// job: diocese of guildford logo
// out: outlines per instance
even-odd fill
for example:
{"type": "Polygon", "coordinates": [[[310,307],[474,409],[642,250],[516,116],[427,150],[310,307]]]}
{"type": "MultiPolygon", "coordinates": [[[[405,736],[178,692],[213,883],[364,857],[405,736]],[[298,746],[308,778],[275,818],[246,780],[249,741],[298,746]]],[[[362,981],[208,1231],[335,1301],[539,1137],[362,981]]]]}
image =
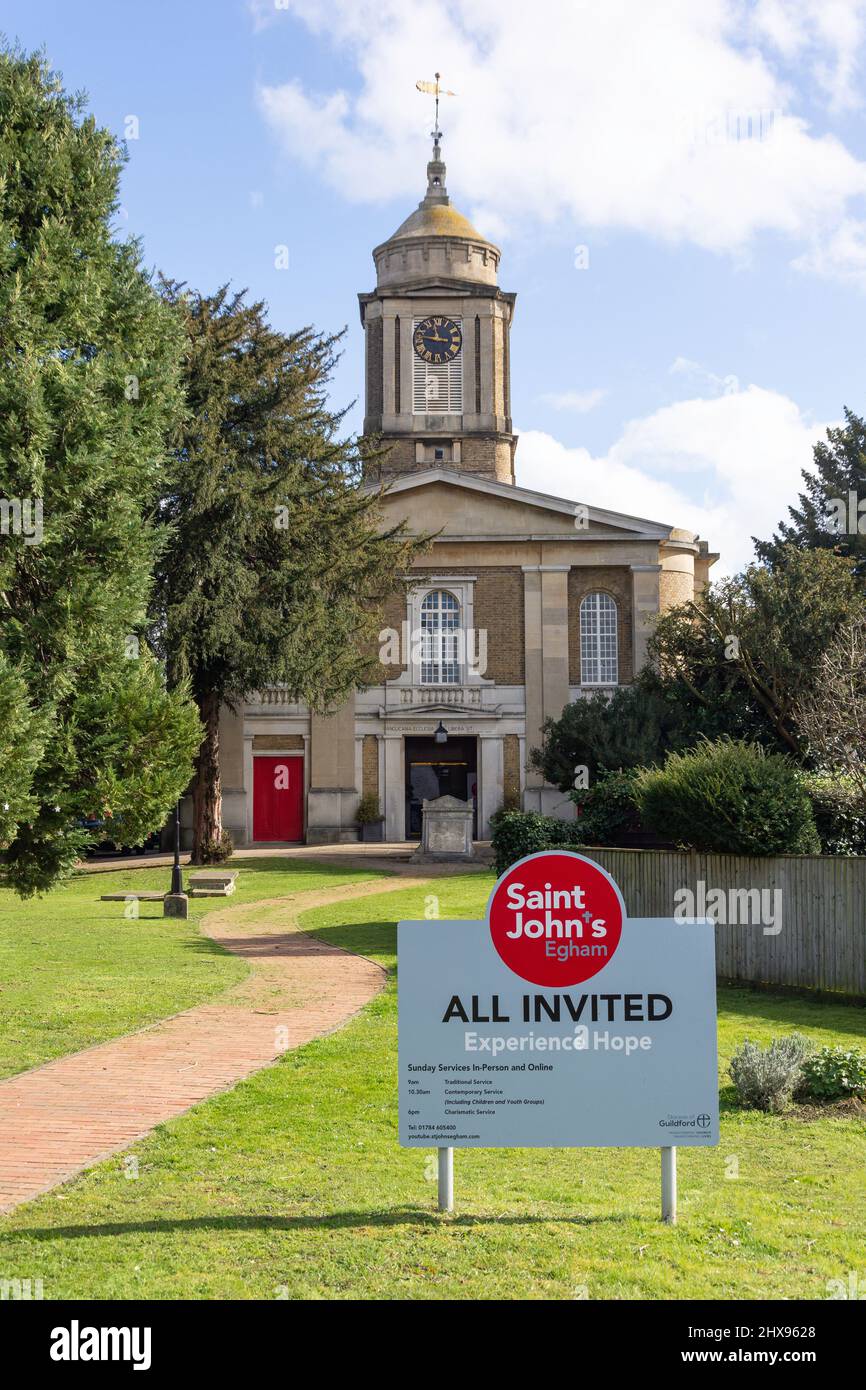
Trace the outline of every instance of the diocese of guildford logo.
{"type": "Polygon", "coordinates": [[[622,900],[612,879],[593,862],[573,853],[545,852],[517,862],[500,878],[494,889],[488,906],[488,922],[494,947],[509,969],[532,984],[563,987],[585,981],[607,965],[619,944],[624,914],[622,900]]]}

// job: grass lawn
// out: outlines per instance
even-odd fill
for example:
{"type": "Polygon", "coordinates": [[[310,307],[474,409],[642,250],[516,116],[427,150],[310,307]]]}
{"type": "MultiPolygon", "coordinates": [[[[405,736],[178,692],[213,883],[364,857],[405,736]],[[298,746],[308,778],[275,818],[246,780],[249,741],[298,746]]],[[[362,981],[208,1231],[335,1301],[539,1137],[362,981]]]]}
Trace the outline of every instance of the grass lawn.
{"type": "MultiPolygon", "coordinates": [[[[456,1215],[437,1216],[434,1156],[397,1145],[396,1082],[396,992],[392,983],[353,1023],[163,1127],[137,1147],[140,1177],[127,1179],[120,1157],[0,1220],[0,1277],[43,1278],[46,1298],[624,1298],[820,1299],[827,1297],[827,1280],[866,1275],[866,1205],[863,1200],[866,1125],[859,1119],[778,1117],[733,1111],[724,1073],[722,1144],[717,1150],[680,1149],[680,1225],[671,1229],[659,1223],[659,1153],[642,1150],[474,1150],[456,1154],[456,1215]]],[[[426,893],[439,895],[442,916],[481,915],[492,880],[484,874],[437,880],[425,889],[387,894],[309,912],[303,925],[321,938],[394,965],[396,919],[424,915],[426,893]]],[[[796,1027],[821,1043],[864,1044],[866,1011],[736,989],[720,993],[721,1066],[744,1036],[763,1040],[796,1027]]]]}
{"type": "MultiPolygon", "coordinates": [[[[0,1078],[137,1029],[217,995],[248,974],[248,965],[199,933],[198,924],[205,913],[223,905],[218,899],[190,899],[190,917],[186,922],[162,918],[162,903],[139,903],[139,918],[127,918],[124,902],[99,902],[101,893],[166,890],[170,879],[169,867],[82,874],[52,894],[23,902],[8,889],[0,888],[0,1078]]],[[[241,871],[232,903],[283,895],[376,876],[370,874],[278,857],[231,861],[241,871]]]]}

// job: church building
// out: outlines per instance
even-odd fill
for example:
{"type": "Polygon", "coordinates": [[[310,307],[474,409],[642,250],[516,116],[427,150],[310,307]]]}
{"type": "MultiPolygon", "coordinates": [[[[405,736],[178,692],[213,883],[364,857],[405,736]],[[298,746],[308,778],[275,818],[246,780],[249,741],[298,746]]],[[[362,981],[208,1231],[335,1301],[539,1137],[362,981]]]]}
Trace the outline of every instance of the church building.
{"type": "Polygon", "coordinates": [[[510,349],[517,295],[499,287],[500,250],[482,236],[448,199],[438,125],[424,199],[391,237],[374,249],[376,288],[358,295],[366,349],[364,430],[387,446],[369,486],[389,485],[382,507],[384,523],[406,518],[410,531],[437,536],[389,601],[383,618],[381,679],[326,717],[290,701],[276,685],[253,694],[236,713],[224,711],[220,733],[224,823],[238,845],[296,842],[313,844],[357,839],[356,811],[364,793],[379,801],[387,842],[419,837],[422,801],[446,793],[474,803],[476,839],[490,837],[490,817],[505,804],[570,817],[574,806],[527,764],[546,718],[558,717],[568,702],[630,682],[645,661],[654,615],[701,592],[716,557],[692,531],[555,497],[515,483],[516,438],[511,417],[510,349]]]}

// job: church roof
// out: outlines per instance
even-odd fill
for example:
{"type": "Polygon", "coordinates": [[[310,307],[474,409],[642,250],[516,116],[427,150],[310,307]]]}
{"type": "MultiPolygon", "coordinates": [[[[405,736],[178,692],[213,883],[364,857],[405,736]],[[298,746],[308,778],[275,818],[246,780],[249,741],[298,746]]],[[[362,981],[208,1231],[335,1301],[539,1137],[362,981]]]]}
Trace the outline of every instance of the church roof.
{"type": "MultiPolygon", "coordinates": [[[[586,532],[575,529],[574,518],[578,502],[514,484],[507,484],[440,466],[436,466],[397,476],[387,481],[385,499],[428,487],[442,485],[498,500],[514,507],[526,507],[568,519],[568,536],[576,541],[598,539],[591,530],[586,532]]],[[[695,533],[680,531],[668,524],[589,505],[585,510],[590,527],[609,528],[623,538],[644,539],[694,545],[697,540],[695,533]]],[[[373,491],[378,484],[370,483],[367,490],[373,491]]]]}
{"type": "Polygon", "coordinates": [[[464,215],[457,210],[451,203],[426,205],[426,199],[401,225],[388,240],[392,242],[398,239],[425,236],[442,236],[463,238],[481,242],[485,240],[464,215]]]}
{"type": "Polygon", "coordinates": [[[446,168],[441,153],[441,131],[433,131],[434,138],[433,155],[427,166],[427,190],[423,200],[384,245],[399,241],[424,237],[456,238],[475,242],[487,246],[493,245],[478,232],[469,220],[452,205],[445,184],[446,168]]]}

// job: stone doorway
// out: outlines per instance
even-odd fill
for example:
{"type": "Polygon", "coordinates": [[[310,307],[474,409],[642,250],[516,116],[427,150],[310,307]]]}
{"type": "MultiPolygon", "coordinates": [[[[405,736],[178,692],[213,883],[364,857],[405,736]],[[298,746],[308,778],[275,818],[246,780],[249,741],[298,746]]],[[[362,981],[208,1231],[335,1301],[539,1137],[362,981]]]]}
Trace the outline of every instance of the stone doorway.
{"type": "Polygon", "coordinates": [[[406,840],[420,840],[423,800],[448,795],[473,803],[473,838],[477,838],[477,739],[473,737],[449,737],[447,743],[439,744],[431,737],[405,737],[405,754],[406,840]]]}

